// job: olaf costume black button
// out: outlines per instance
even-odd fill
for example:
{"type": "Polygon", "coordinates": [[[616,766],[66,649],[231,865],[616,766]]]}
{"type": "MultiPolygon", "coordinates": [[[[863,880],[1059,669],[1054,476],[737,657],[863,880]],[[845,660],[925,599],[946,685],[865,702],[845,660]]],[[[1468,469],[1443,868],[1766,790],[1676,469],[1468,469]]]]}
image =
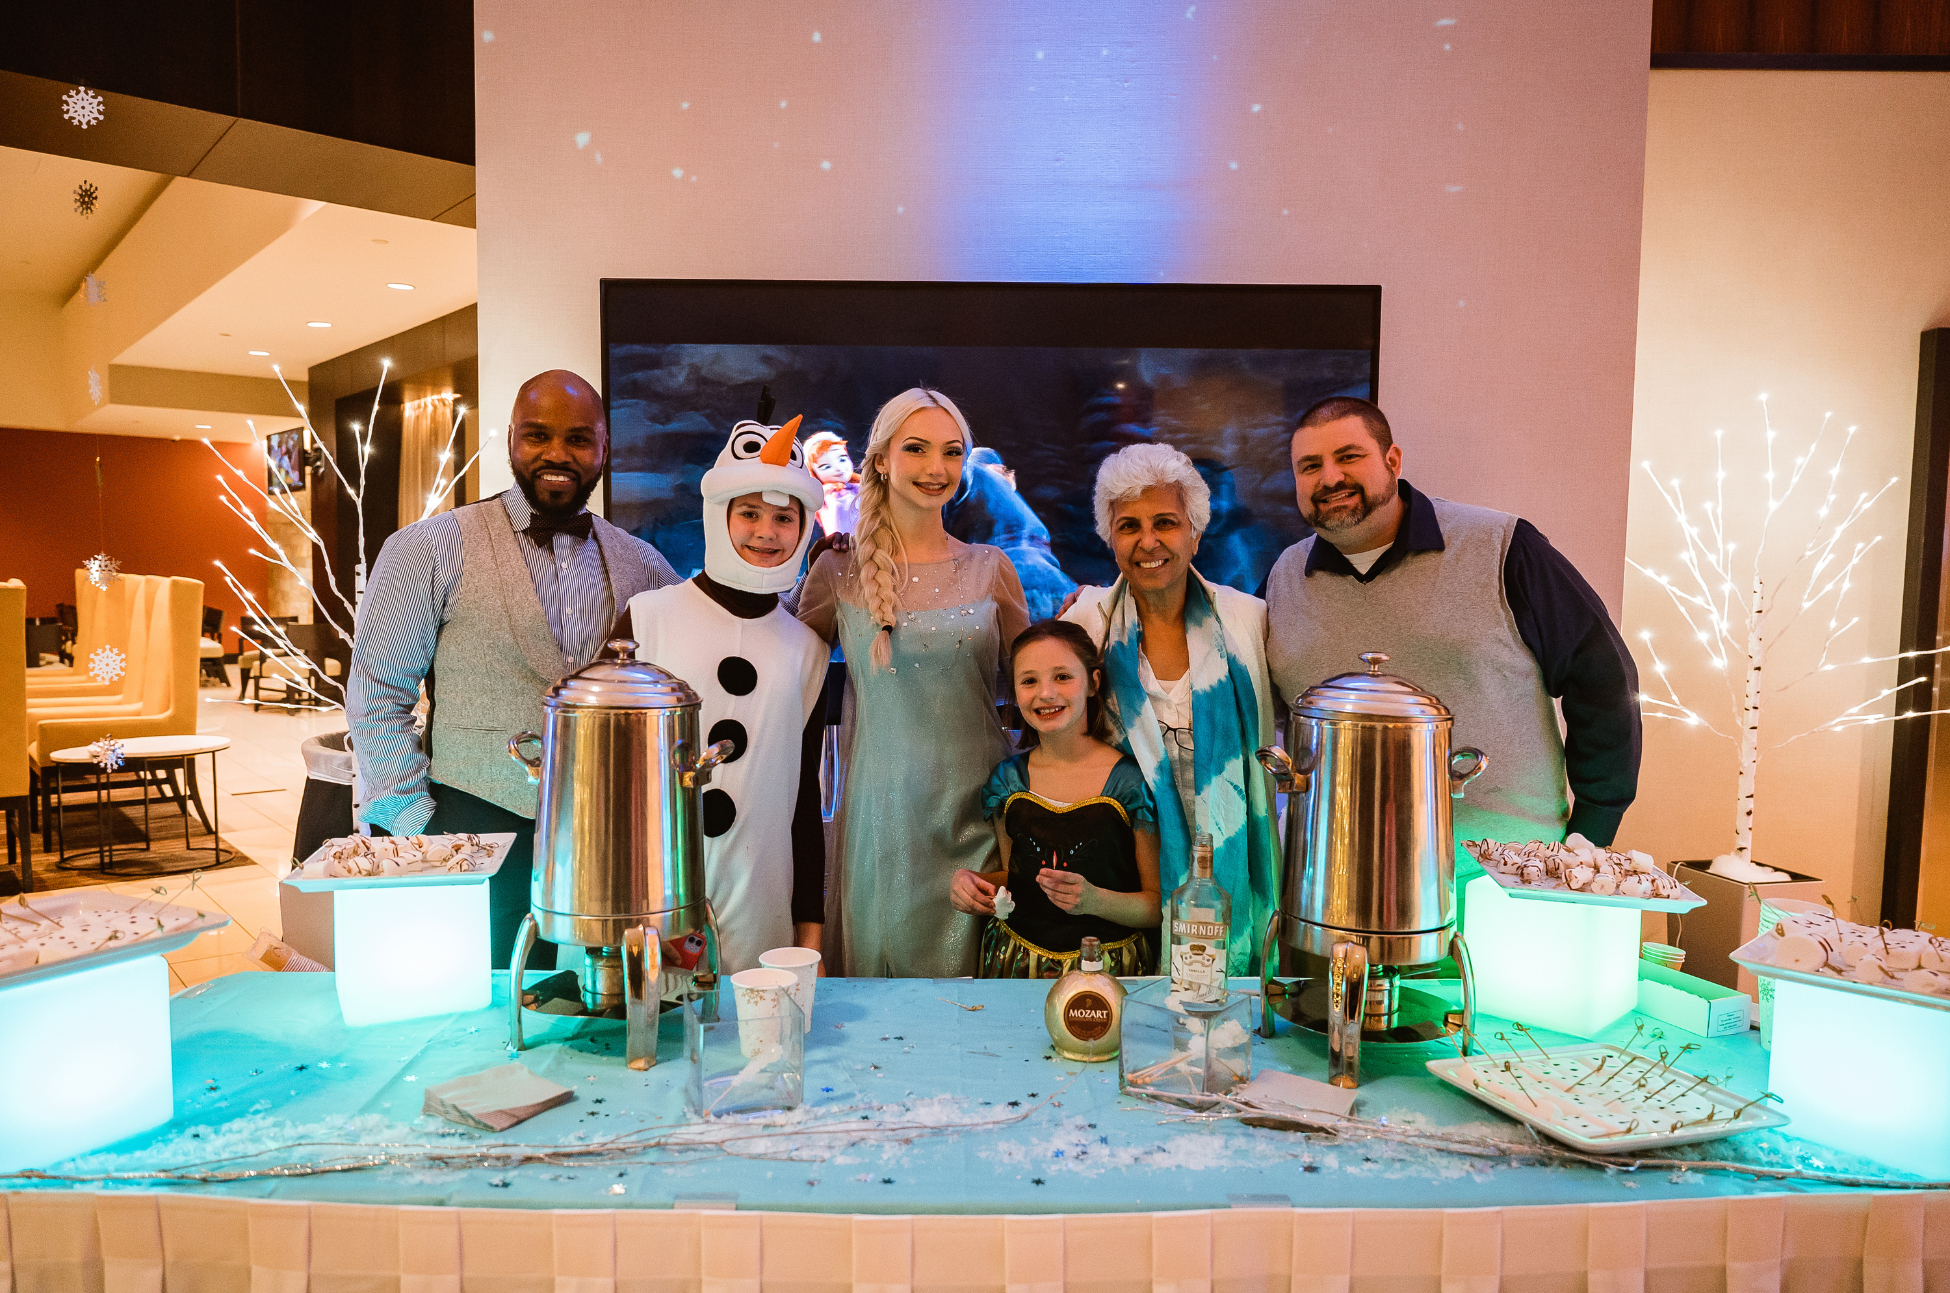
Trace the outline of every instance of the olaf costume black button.
{"type": "Polygon", "coordinates": [[[727,656],[718,664],[717,675],[719,684],[729,694],[735,696],[749,695],[756,688],[757,676],[755,668],[749,660],[739,656],[727,656]]]}

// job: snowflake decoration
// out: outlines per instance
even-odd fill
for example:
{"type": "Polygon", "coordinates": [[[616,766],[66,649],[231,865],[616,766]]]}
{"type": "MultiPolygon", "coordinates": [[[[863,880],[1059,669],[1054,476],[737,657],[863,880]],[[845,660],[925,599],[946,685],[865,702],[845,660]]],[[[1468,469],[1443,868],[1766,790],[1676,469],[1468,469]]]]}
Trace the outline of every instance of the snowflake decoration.
{"type": "Polygon", "coordinates": [[[125,755],[125,747],[123,742],[114,738],[110,734],[90,744],[88,748],[92,760],[105,771],[115,771],[123,766],[125,755]]]}
{"type": "Polygon", "coordinates": [[[101,403],[105,395],[105,385],[101,376],[97,371],[91,368],[88,372],[88,387],[91,400],[97,404],[101,403]]]}
{"type": "Polygon", "coordinates": [[[119,578],[119,562],[105,553],[98,553],[84,561],[84,567],[87,571],[90,584],[98,589],[106,589],[109,583],[119,578]]]}
{"type": "Polygon", "coordinates": [[[86,217],[91,217],[94,212],[100,196],[99,189],[89,181],[83,181],[74,190],[73,201],[76,212],[86,217]]]}
{"type": "Polygon", "coordinates": [[[103,645],[89,656],[89,675],[94,681],[106,685],[120,680],[126,673],[126,657],[124,653],[110,645],[103,645]]]}
{"type": "Polygon", "coordinates": [[[83,290],[84,298],[87,304],[92,305],[104,304],[107,300],[105,280],[93,274],[84,277],[83,290]]]}
{"type": "Polygon", "coordinates": [[[105,118],[105,102],[100,95],[84,87],[78,87],[62,96],[62,114],[65,120],[84,130],[95,124],[99,124],[105,118]]]}

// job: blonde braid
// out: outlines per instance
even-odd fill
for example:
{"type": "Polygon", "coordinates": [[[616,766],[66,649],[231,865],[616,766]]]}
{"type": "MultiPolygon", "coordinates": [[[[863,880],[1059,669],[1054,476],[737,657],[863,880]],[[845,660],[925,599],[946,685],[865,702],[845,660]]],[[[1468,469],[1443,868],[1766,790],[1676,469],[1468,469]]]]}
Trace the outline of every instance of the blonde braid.
{"type": "Polygon", "coordinates": [[[869,457],[858,494],[859,511],[855,537],[859,572],[867,607],[880,631],[876,632],[869,653],[874,669],[892,669],[891,634],[898,612],[896,563],[890,548],[900,542],[887,513],[887,473],[869,457]]]}

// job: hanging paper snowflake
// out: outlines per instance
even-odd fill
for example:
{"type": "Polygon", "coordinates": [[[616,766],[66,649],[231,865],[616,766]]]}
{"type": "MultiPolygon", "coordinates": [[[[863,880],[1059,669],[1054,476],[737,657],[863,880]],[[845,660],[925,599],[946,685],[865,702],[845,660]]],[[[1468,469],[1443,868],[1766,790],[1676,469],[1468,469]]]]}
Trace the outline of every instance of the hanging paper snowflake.
{"type": "Polygon", "coordinates": [[[125,745],[108,734],[88,746],[92,760],[105,771],[113,771],[122,767],[125,759],[125,745]]]}
{"type": "Polygon", "coordinates": [[[105,553],[98,553],[83,562],[91,585],[99,589],[106,589],[109,583],[119,578],[119,562],[105,553]]]}
{"type": "Polygon", "coordinates": [[[105,280],[92,274],[84,278],[83,288],[84,298],[88,305],[100,305],[106,302],[106,287],[105,280]]]}
{"type": "Polygon", "coordinates": [[[95,404],[100,404],[104,398],[106,389],[102,377],[98,372],[91,368],[88,372],[88,388],[91,399],[95,404]]]}
{"type": "Polygon", "coordinates": [[[118,681],[124,677],[127,663],[125,654],[112,646],[105,645],[92,652],[89,658],[89,676],[96,682],[107,685],[118,681]]]}
{"type": "Polygon", "coordinates": [[[100,194],[96,186],[89,181],[82,181],[74,191],[73,200],[76,212],[86,217],[91,217],[95,210],[100,194]]]}
{"type": "Polygon", "coordinates": [[[105,101],[96,93],[84,87],[78,87],[62,95],[63,114],[64,119],[84,130],[102,121],[105,116],[105,101]]]}

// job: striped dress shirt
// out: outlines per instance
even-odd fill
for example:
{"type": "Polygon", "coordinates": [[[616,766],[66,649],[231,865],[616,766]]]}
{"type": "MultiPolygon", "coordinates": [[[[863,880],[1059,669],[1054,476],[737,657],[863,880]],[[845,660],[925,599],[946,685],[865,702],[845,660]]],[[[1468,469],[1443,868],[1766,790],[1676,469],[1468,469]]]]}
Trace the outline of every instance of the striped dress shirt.
{"type": "MultiPolygon", "coordinates": [[[[413,712],[461,579],[462,539],[459,518],[451,511],[401,529],[387,539],[375,563],[359,613],[346,705],[349,723],[359,733],[355,750],[361,774],[362,820],[396,834],[421,833],[435,809],[428,788],[429,761],[416,730],[413,712]]],[[[562,673],[567,674],[594,659],[617,615],[598,542],[558,532],[544,548],[525,533],[534,512],[517,486],[501,494],[547,623],[562,652],[562,673]]]]}

